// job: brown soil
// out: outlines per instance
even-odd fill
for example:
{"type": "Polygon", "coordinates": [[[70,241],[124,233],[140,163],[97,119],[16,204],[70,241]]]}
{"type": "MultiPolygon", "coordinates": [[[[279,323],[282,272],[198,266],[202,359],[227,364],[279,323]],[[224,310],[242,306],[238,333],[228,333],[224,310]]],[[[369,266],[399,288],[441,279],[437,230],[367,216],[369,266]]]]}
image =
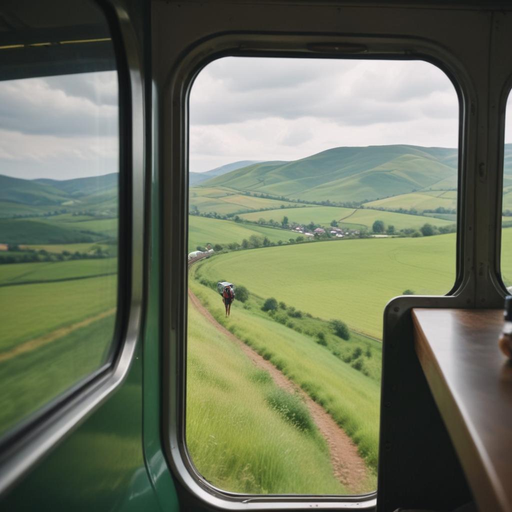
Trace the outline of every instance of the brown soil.
{"type": "Polygon", "coordinates": [[[76,330],[90,325],[93,322],[108,317],[116,312],[116,307],[95,316],[86,319],[80,322],[63,327],[37,338],[35,338],[17,346],[6,352],[0,353],[0,363],[11,359],[17,356],[31,351],[42,346],[50,343],[76,330]]]}
{"type": "Polygon", "coordinates": [[[306,394],[303,390],[284,375],[272,364],[218,323],[208,310],[203,306],[193,292],[189,289],[189,298],[198,311],[220,332],[239,346],[242,350],[256,366],[267,371],[272,377],[276,385],[290,392],[300,395],[306,404],[315,423],[328,444],[334,475],[346,488],[348,492],[356,494],[366,490],[364,486],[368,479],[368,470],[363,460],[358,453],[356,445],[343,430],[323,408],[306,394]]]}

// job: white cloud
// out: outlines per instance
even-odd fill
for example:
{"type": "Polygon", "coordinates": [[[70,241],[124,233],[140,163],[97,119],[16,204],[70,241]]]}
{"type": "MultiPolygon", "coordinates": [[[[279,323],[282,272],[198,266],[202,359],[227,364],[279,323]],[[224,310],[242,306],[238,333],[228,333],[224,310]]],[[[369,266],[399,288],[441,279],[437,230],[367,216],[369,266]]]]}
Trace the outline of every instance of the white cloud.
{"type": "Polygon", "coordinates": [[[452,84],[443,72],[429,63],[418,61],[321,60],[301,59],[225,58],[212,63],[201,72],[192,88],[190,105],[191,109],[191,171],[204,171],[225,163],[245,159],[265,160],[301,158],[337,146],[360,146],[390,144],[412,144],[430,146],[456,147],[458,138],[458,99],[452,84]]]}

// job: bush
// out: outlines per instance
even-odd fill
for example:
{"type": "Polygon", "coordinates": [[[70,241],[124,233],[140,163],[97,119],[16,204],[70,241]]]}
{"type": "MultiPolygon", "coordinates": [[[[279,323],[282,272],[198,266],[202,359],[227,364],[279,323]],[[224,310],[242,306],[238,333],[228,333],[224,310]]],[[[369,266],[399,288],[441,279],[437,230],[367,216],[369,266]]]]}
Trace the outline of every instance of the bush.
{"type": "Polygon", "coordinates": [[[266,299],[262,307],[263,312],[264,311],[276,311],[278,307],[277,299],[273,298],[269,298],[267,299],[266,299]]]}
{"type": "Polygon", "coordinates": [[[240,285],[236,287],[236,299],[243,303],[247,301],[249,297],[249,293],[246,287],[242,285],[240,285]]]}
{"type": "Polygon", "coordinates": [[[327,343],[324,332],[318,332],[317,335],[317,343],[323,346],[327,346],[327,343]]]}
{"type": "Polygon", "coordinates": [[[377,220],[373,223],[372,230],[375,233],[383,233],[385,230],[385,225],[383,221],[381,220],[377,220]]]}
{"type": "Polygon", "coordinates": [[[287,307],[285,303],[281,301],[279,303],[279,308],[285,310],[287,309],[287,307]]]}
{"type": "Polygon", "coordinates": [[[330,323],[335,335],[345,340],[349,340],[350,338],[350,332],[347,325],[343,322],[339,320],[332,320],[330,323]]]}
{"type": "Polygon", "coordinates": [[[407,289],[402,292],[402,295],[415,295],[415,292],[414,291],[410,289],[407,289]]]}
{"type": "Polygon", "coordinates": [[[266,400],[270,407],[277,411],[283,418],[295,426],[299,430],[303,432],[314,432],[315,426],[307,407],[298,396],[289,393],[280,388],[276,388],[266,395],[266,400]]]}

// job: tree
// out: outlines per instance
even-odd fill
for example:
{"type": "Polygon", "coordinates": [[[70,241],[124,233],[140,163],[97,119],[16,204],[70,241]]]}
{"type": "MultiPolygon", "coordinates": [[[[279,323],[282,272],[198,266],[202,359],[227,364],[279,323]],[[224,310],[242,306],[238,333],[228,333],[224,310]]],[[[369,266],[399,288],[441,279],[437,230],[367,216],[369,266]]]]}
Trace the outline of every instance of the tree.
{"type": "Polygon", "coordinates": [[[236,299],[244,303],[248,300],[249,296],[249,293],[246,287],[242,285],[240,285],[236,287],[236,299]]]}
{"type": "Polygon", "coordinates": [[[338,226],[338,222],[336,220],[332,220],[330,224],[332,227],[336,227],[338,226]]]}
{"type": "Polygon", "coordinates": [[[388,235],[392,235],[395,234],[395,229],[394,225],[389,225],[386,230],[388,235]]]}
{"type": "Polygon", "coordinates": [[[219,244],[215,244],[213,248],[215,252],[219,252],[223,250],[223,246],[219,244]]]}
{"type": "Polygon", "coordinates": [[[289,220],[287,216],[285,216],[283,217],[282,226],[284,227],[288,227],[288,224],[289,220]]]}
{"type": "Polygon", "coordinates": [[[320,331],[317,334],[317,343],[323,346],[327,346],[327,344],[324,332],[320,331]]]}
{"type": "Polygon", "coordinates": [[[262,307],[263,312],[264,311],[273,311],[277,310],[278,306],[278,301],[274,298],[269,298],[267,299],[266,299],[262,307]]]}
{"type": "Polygon", "coordinates": [[[331,322],[330,323],[335,335],[345,340],[349,340],[350,338],[350,332],[347,325],[343,322],[339,320],[331,320],[331,322]]]}
{"type": "Polygon", "coordinates": [[[430,236],[434,235],[434,229],[432,225],[428,223],[425,223],[420,229],[420,230],[424,237],[425,236],[430,236]]]}
{"type": "Polygon", "coordinates": [[[383,221],[381,220],[377,220],[373,223],[372,230],[375,233],[383,233],[385,230],[385,225],[383,221]]]}
{"type": "Polygon", "coordinates": [[[414,291],[410,289],[407,289],[402,292],[402,295],[415,295],[415,292],[414,291]]]}
{"type": "Polygon", "coordinates": [[[249,247],[249,243],[247,239],[243,239],[242,244],[242,248],[244,249],[248,249],[249,247]]]}

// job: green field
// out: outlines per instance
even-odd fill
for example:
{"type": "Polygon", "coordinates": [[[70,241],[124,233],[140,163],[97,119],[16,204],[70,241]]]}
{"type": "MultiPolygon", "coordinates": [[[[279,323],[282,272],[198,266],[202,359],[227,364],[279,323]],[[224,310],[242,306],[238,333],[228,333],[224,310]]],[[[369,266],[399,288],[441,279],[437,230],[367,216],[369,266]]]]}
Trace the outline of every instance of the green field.
{"type": "Polygon", "coordinates": [[[0,302],[3,306],[0,310],[0,325],[2,325],[2,335],[0,347],[0,352],[7,350],[19,344],[50,332],[67,325],[76,323],[104,312],[116,307],[117,297],[117,276],[113,276],[84,279],[72,279],[65,281],[57,282],[0,287],[0,302]]]}
{"type": "Polygon", "coordinates": [[[388,210],[397,210],[401,208],[405,210],[410,210],[414,209],[421,213],[425,210],[434,210],[441,207],[449,210],[453,210],[457,208],[457,191],[453,190],[441,191],[428,191],[399,195],[366,203],[365,206],[371,208],[382,208],[388,210]]]}
{"type": "Polygon", "coordinates": [[[112,254],[117,253],[117,246],[116,244],[88,243],[83,243],[81,244],[53,244],[31,245],[23,245],[19,247],[22,249],[29,249],[37,251],[44,250],[50,253],[61,253],[65,251],[72,253],[78,252],[87,254],[93,252],[96,248],[100,248],[105,251],[108,251],[112,254]]]}
{"type": "MultiPolygon", "coordinates": [[[[193,307],[189,306],[187,412],[187,445],[194,464],[202,475],[215,486],[233,492],[263,494],[285,493],[296,494],[346,494],[347,490],[334,478],[326,444],[315,427],[309,427],[312,421],[298,398],[298,411],[305,416],[301,422],[292,419],[269,404],[268,397],[276,396],[282,398],[268,372],[257,369],[233,342],[217,331],[193,307]]],[[[288,405],[283,399],[283,408],[288,405]]]]}
{"type": "Polygon", "coordinates": [[[214,281],[221,278],[245,285],[252,292],[262,297],[272,296],[298,308],[324,319],[341,319],[354,329],[380,338],[382,330],[382,313],[387,302],[407,289],[411,289],[417,294],[443,294],[449,291],[455,280],[455,235],[450,234],[423,238],[402,238],[349,240],[332,242],[324,242],[235,252],[212,258],[202,266],[202,271],[208,279],[214,281]]]}
{"type": "Polygon", "coordinates": [[[417,229],[427,223],[437,226],[445,226],[453,224],[453,222],[423,216],[411,215],[368,209],[353,209],[337,207],[325,207],[313,206],[306,208],[296,208],[249,213],[240,215],[243,219],[254,222],[263,219],[267,222],[272,219],[275,221],[282,222],[284,215],[288,217],[289,223],[308,224],[312,222],[326,227],[330,225],[331,221],[336,220],[340,227],[344,227],[358,229],[365,227],[370,230],[376,220],[382,220],[386,226],[393,225],[396,230],[408,228],[417,229]]]}
{"type": "MultiPolygon", "coordinates": [[[[96,370],[105,362],[113,337],[115,314],[94,322],[52,342],[26,353],[18,355],[6,361],[0,361],[0,369],[2,388],[0,396],[0,433],[3,433],[10,428],[96,370]]],[[[45,328],[52,328],[51,322],[47,322],[43,314],[39,314],[39,304],[31,312],[34,316],[34,324],[40,320],[45,328]]],[[[15,318],[9,320],[21,322],[14,328],[18,329],[27,322],[26,310],[14,312],[15,318]]],[[[62,303],[50,301],[55,306],[66,308],[62,303]]],[[[4,317],[2,324],[4,329],[11,324],[6,322],[4,317]]],[[[1,344],[0,355],[5,347],[1,344]]],[[[18,333],[10,333],[16,337],[18,333]]]]}
{"type": "Polygon", "coordinates": [[[59,226],[65,226],[72,229],[77,230],[91,232],[113,238],[117,237],[118,233],[118,220],[114,218],[108,219],[99,219],[78,221],[74,220],[64,221],[56,217],[54,222],[58,222],[59,226]]]}
{"type": "Polygon", "coordinates": [[[98,276],[112,275],[117,273],[117,258],[107,258],[105,259],[79,260],[60,262],[22,263],[3,265],[0,269],[0,291],[3,286],[24,283],[34,283],[56,281],[98,276]]]}
{"type": "Polygon", "coordinates": [[[288,240],[294,234],[289,231],[250,225],[250,226],[234,222],[214,219],[196,216],[189,216],[189,232],[188,251],[195,251],[197,246],[204,246],[208,243],[215,244],[225,244],[233,242],[241,243],[243,239],[248,239],[254,235],[262,238],[266,237],[273,242],[288,240]]]}

